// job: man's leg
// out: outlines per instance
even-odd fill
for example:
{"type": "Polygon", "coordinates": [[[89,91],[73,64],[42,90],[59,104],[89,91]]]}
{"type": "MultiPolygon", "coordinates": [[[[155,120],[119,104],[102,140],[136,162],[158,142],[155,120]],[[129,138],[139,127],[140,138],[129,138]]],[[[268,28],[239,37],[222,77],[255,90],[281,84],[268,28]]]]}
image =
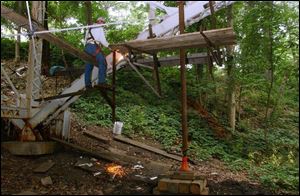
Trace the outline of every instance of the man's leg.
{"type": "Polygon", "coordinates": [[[91,76],[93,68],[93,64],[87,63],[86,62],[85,71],[84,79],[85,81],[85,87],[92,87],[91,78],[91,76]]]}
{"type": "MultiPolygon", "coordinates": [[[[92,64],[88,62],[87,61],[85,68],[85,73],[84,77],[85,81],[85,86],[88,87],[92,87],[91,78],[91,76],[93,68],[93,64],[92,64]]],[[[96,50],[96,46],[93,44],[87,44],[84,51],[89,54],[92,55],[94,54],[96,50]]]]}
{"type": "Polygon", "coordinates": [[[103,54],[102,53],[98,53],[96,57],[96,59],[98,63],[99,67],[98,72],[98,84],[105,84],[106,82],[106,67],[107,69],[105,58],[103,54]]]}

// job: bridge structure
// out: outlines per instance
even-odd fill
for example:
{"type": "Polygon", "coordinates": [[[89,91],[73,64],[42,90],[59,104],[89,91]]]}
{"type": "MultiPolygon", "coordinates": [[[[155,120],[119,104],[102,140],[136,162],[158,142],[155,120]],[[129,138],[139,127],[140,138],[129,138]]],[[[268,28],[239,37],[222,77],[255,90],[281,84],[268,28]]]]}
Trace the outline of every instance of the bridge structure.
{"type": "MultiPolygon", "coordinates": [[[[148,28],[141,32],[136,39],[123,43],[119,43],[111,45],[112,51],[106,58],[108,64],[107,69],[107,75],[112,75],[112,84],[107,87],[99,86],[101,94],[112,108],[112,121],[115,122],[115,103],[116,97],[115,92],[116,86],[115,79],[117,71],[126,66],[132,68],[152,91],[156,96],[161,97],[162,93],[160,88],[159,67],[164,66],[180,65],[181,69],[182,95],[183,118],[182,122],[184,141],[186,143],[187,139],[186,98],[186,80],[184,74],[186,64],[205,64],[213,60],[217,62],[221,62],[222,55],[217,55],[218,48],[227,45],[234,45],[236,42],[236,37],[232,28],[215,29],[190,33],[184,33],[184,28],[196,22],[233,3],[233,1],[217,1],[213,3],[206,1],[196,1],[194,2],[188,2],[181,9],[168,7],[156,2],[147,2],[150,4],[149,17],[149,24],[148,28]],[[152,86],[150,82],[145,78],[139,70],[138,67],[152,69],[155,76],[156,86],[152,86]],[[180,57],[166,57],[158,58],[158,52],[163,51],[173,51],[180,50],[180,57]],[[185,50],[190,48],[209,48],[211,53],[203,53],[186,55],[185,50]],[[158,22],[155,21],[155,9],[160,9],[164,10],[168,13],[158,22]],[[136,54],[142,54],[151,55],[146,59],[138,59],[134,58],[136,54]],[[108,91],[112,92],[112,96],[108,96],[108,91]]],[[[1,72],[14,93],[13,96],[8,96],[2,93],[1,88],[1,118],[9,119],[13,124],[21,130],[22,135],[27,132],[31,132],[33,137],[21,137],[21,141],[32,140],[42,140],[37,126],[50,127],[50,130],[54,129],[54,134],[67,139],[70,126],[70,113],[67,108],[80,97],[85,92],[84,87],[84,74],[75,80],[58,95],[50,97],[41,97],[42,86],[41,81],[41,41],[44,39],[57,46],[67,52],[85,61],[96,63],[92,57],[46,30],[41,26],[45,9],[45,5],[41,2],[37,5],[37,12],[35,16],[30,14],[28,1],[27,3],[27,17],[21,15],[1,4],[1,16],[19,26],[26,28],[31,39],[30,47],[32,51],[27,70],[26,87],[26,94],[19,93],[4,68],[6,64],[1,64],[1,72]]],[[[92,74],[92,82],[95,83],[97,78],[98,68],[94,67],[92,74]]]]}

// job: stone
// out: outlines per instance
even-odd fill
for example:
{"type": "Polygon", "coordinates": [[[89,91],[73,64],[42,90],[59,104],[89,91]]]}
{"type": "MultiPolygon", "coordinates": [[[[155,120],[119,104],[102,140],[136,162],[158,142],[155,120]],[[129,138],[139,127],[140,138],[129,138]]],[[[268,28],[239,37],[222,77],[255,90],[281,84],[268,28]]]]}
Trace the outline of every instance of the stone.
{"type": "Polygon", "coordinates": [[[41,183],[45,186],[54,184],[53,183],[52,180],[50,176],[48,176],[46,177],[41,179],[41,183]]]}
{"type": "Polygon", "coordinates": [[[36,173],[43,173],[47,172],[50,168],[54,166],[56,164],[52,161],[50,160],[48,161],[47,161],[38,166],[34,171],[36,173]]]}

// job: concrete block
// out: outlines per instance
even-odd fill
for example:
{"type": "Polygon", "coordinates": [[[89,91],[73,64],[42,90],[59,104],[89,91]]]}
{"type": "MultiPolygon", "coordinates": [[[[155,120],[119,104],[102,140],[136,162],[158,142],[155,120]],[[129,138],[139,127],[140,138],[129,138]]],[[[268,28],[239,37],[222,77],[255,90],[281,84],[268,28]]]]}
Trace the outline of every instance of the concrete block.
{"type": "Polygon", "coordinates": [[[8,142],[3,142],[1,143],[2,147],[6,148],[11,154],[18,155],[37,155],[50,154],[54,152],[56,147],[56,142],[48,141],[34,141],[28,142],[10,141],[6,141],[8,142]]]}
{"type": "Polygon", "coordinates": [[[168,185],[169,179],[168,178],[164,178],[160,180],[159,179],[158,186],[158,190],[161,191],[167,191],[168,189],[168,185]]]}
{"type": "Polygon", "coordinates": [[[173,179],[188,180],[194,180],[195,178],[194,172],[188,171],[175,171],[171,177],[173,179]]]}
{"type": "Polygon", "coordinates": [[[191,180],[182,180],[174,179],[170,179],[170,181],[168,183],[168,192],[171,193],[178,194],[176,193],[188,194],[190,191],[190,186],[192,182],[191,180]]]}
{"type": "Polygon", "coordinates": [[[196,194],[199,195],[206,185],[206,180],[194,180],[191,185],[190,188],[190,190],[192,194],[196,194]]]}
{"type": "Polygon", "coordinates": [[[209,195],[209,188],[207,187],[203,187],[205,188],[201,191],[200,195],[209,195]]]}
{"type": "Polygon", "coordinates": [[[169,180],[168,185],[168,192],[170,193],[177,194],[179,191],[179,182],[180,184],[179,180],[169,180]]]}
{"type": "Polygon", "coordinates": [[[155,187],[153,190],[153,195],[160,195],[160,190],[159,192],[158,187],[155,187]]]}
{"type": "Polygon", "coordinates": [[[178,193],[185,194],[189,194],[190,193],[190,189],[191,181],[189,182],[181,183],[183,182],[179,183],[179,188],[178,193]]]}

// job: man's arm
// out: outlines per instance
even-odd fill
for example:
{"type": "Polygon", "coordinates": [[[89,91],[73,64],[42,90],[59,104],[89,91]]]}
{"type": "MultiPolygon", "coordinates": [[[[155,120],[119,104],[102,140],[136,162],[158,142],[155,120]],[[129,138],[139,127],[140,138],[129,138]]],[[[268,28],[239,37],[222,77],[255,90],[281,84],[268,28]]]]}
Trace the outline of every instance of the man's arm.
{"type": "Polygon", "coordinates": [[[100,40],[101,44],[108,48],[109,47],[109,43],[107,41],[105,36],[104,29],[102,28],[100,28],[100,40]]]}
{"type": "Polygon", "coordinates": [[[109,47],[109,43],[107,41],[105,37],[104,31],[102,27],[98,28],[95,28],[91,30],[91,32],[93,35],[95,40],[100,42],[103,46],[108,47],[109,47]]]}

